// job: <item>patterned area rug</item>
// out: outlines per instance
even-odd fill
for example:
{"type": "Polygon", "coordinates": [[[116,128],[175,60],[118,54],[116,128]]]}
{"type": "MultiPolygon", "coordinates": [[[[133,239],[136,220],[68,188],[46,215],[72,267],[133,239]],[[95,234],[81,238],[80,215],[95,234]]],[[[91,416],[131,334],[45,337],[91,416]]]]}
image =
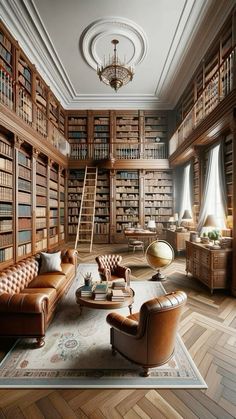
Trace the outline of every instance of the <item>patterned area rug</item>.
{"type": "MultiPolygon", "coordinates": [[[[205,383],[179,336],[176,345],[175,355],[166,365],[152,369],[150,377],[144,378],[139,376],[141,369],[118,354],[112,356],[110,344],[110,328],[106,321],[106,317],[109,311],[92,309],[84,307],[81,315],[79,315],[79,309],[75,301],[75,291],[83,282],[83,273],[92,272],[94,280],[99,280],[96,264],[80,264],[76,280],[62,301],[55,317],[46,334],[46,342],[44,347],[39,349],[30,349],[30,341],[24,340],[19,340],[13,349],[9,352],[0,365],[0,387],[52,387],[111,388],[207,388],[205,383]]],[[[161,283],[145,281],[141,282],[132,282],[132,287],[135,292],[135,299],[132,312],[137,312],[144,301],[166,293],[161,283]]],[[[120,314],[128,315],[128,307],[119,310],[120,314]]]]}

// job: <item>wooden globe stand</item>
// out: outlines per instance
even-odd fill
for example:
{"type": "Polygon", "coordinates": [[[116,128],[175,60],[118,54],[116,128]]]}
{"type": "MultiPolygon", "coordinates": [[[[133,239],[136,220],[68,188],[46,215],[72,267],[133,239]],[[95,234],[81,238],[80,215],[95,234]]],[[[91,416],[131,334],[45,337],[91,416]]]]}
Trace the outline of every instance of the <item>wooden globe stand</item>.
{"type": "Polygon", "coordinates": [[[152,276],[152,281],[165,281],[167,279],[165,275],[162,273],[161,273],[160,269],[159,269],[156,274],[152,276]]]}

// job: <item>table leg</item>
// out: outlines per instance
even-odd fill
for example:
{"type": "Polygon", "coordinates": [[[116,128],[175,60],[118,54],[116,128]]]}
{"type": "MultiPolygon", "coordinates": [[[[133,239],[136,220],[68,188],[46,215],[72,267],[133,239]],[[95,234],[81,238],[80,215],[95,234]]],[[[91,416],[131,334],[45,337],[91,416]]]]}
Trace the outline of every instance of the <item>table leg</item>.
{"type": "Polygon", "coordinates": [[[82,308],[83,306],[82,305],[78,305],[79,311],[79,315],[83,314],[82,313],[82,308]]]}
{"type": "Polygon", "coordinates": [[[132,305],[131,303],[128,307],[129,308],[130,316],[132,313],[132,305]]]}

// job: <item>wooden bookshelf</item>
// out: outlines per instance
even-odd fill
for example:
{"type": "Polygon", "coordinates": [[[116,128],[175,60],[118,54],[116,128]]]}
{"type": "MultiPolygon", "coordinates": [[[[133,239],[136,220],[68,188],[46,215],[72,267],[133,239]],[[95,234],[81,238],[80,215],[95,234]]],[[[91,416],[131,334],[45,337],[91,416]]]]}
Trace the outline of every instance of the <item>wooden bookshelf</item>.
{"type": "Polygon", "coordinates": [[[1,30],[0,31],[0,67],[2,67],[9,75],[13,76],[13,45],[11,41],[5,33],[1,30]]]}
{"type": "Polygon", "coordinates": [[[88,142],[87,127],[88,123],[87,116],[87,112],[81,114],[81,116],[77,114],[68,116],[68,139],[70,143],[71,147],[71,158],[80,160],[84,160],[88,158],[88,142]]]}
{"type": "Polygon", "coordinates": [[[2,134],[0,134],[0,203],[0,266],[5,266],[8,264],[12,263],[14,255],[14,239],[13,235],[14,225],[14,213],[13,196],[14,184],[13,173],[14,169],[13,152],[13,146],[11,142],[2,134]]]}
{"type": "Polygon", "coordinates": [[[36,163],[36,198],[35,221],[35,227],[36,231],[35,238],[35,248],[36,252],[41,251],[46,251],[47,247],[48,227],[47,218],[48,187],[47,189],[48,168],[47,159],[43,156],[38,156],[36,163]]]}
{"type": "Polygon", "coordinates": [[[101,159],[105,159],[109,158],[109,154],[110,132],[110,123],[109,112],[106,116],[104,115],[98,116],[94,115],[93,132],[93,158],[96,160],[101,159]]]}
{"type": "Polygon", "coordinates": [[[69,170],[68,177],[68,235],[70,239],[75,236],[77,232],[78,221],[80,205],[82,193],[84,177],[84,169],[80,170],[69,170]]]}
{"type": "Polygon", "coordinates": [[[115,140],[115,156],[119,159],[136,159],[140,158],[140,144],[139,121],[139,116],[138,112],[124,112],[119,114],[119,112],[116,113],[116,120],[115,125],[116,129],[115,140]]]}
{"type": "Polygon", "coordinates": [[[116,239],[118,242],[120,237],[123,241],[123,233],[126,228],[133,227],[140,223],[139,216],[139,170],[123,170],[121,171],[116,171],[115,188],[115,197],[116,219],[116,239]]]}
{"type": "Polygon", "coordinates": [[[195,225],[197,225],[199,215],[201,198],[200,193],[200,182],[201,176],[200,178],[201,168],[201,162],[200,157],[201,156],[197,155],[193,157],[193,205],[194,211],[195,225]]]}
{"type": "Polygon", "coordinates": [[[145,195],[144,212],[144,225],[147,226],[147,224],[150,219],[155,220],[156,224],[157,230],[161,230],[167,227],[168,220],[173,214],[173,195],[172,172],[170,171],[146,171],[145,175],[144,186],[145,195]]]}
{"type": "Polygon", "coordinates": [[[59,240],[60,242],[65,240],[65,170],[60,170],[59,175],[59,189],[60,187],[59,193],[60,197],[59,202],[59,240]]]}
{"type": "Polygon", "coordinates": [[[52,122],[54,126],[58,127],[59,117],[59,103],[53,94],[50,91],[49,100],[49,118],[51,122],[52,122]]]}
{"type": "Polygon", "coordinates": [[[36,76],[35,80],[36,86],[36,94],[35,99],[37,107],[36,110],[37,115],[36,116],[36,128],[39,133],[45,137],[46,137],[48,132],[47,122],[47,118],[48,96],[48,88],[41,78],[37,75],[36,76]]]}
{"type": "Polygon", "coordinates": [[[49,233],[48,248],[52,248],[57,246],[59,242],[59,177],[58,166],[55,164],[51,164],[49,171],[49,233]]]}
{"type": "Polygon", "coordinates": [[[98,171],[97,185],[96,196],[96,203],[94,229],[94,243],[109,243],[110,227],[110,188],[109,175],[109,171],[100,169],[98,171]]]}
{"type": "Polygon", "coordinates": [[[22,143],[21,148],[16,150],[17,155],[16,159],[17,165],[17,187],[16,191],[17,201],[17,236],[16,240],[17,244],[17,258],[18,260],[31,254],[32,252],[32,218],[33,214],[32,207],[33,203],[32,198],[33,197],[32,190],[32,156],[30,147],[26,143],[22,143]]]}
{"type": "Polygon", "coordinates": [[[144,154],[145,158],[159,159],[160,158],[167,158],[167,155],[165,155],[165,145],[167,144],[168,128],[168,122],[167,113],[162,112],[155,112],[154,116],[153,114],[147,115],[145,112],[144,125],[144,135],[145,139],[144,144],[144,154]]]}

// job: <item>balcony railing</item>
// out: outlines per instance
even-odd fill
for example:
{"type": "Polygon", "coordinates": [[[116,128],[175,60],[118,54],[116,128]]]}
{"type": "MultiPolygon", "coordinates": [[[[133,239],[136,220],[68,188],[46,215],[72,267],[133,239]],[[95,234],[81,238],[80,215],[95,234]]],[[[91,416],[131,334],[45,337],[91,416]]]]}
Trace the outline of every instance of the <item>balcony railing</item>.
{"type": "Polygon", "coordinates": [[[97,160],[110,159],[123,160],[146,159],[168,159],[168,151],[166,143],[121,143],[115,142],[117,143],[105,144],[101,143],[97,144],[95,143],[91,143],[71,144],[71,153],[70,157],[73,159],[83,160],[90,159],[97,160]]]}
{"type": "Polygon", "coordinates": [[[44,111],[34,102],[29,94],[15,82],[11,76],[6,72],[4,68],[0,67],[0,103],[12,110],[15,109],[18,116],[28,125],[37,131],[43,138],[48,140],[51,144],[65,156],[69,155],[70,151],[70,145],[64,136],[52,122],[47,117],[44,111]]]}
{"type": "Polygon", "coordinates": [[[233,80],[235,64],[235,55],[236,47],[234,47],[230,53],[214,74],[191,109],[170,139],[169,144],[169,155],[172,155],[192,132],[215,108],[233,89],[233,80]]]}

